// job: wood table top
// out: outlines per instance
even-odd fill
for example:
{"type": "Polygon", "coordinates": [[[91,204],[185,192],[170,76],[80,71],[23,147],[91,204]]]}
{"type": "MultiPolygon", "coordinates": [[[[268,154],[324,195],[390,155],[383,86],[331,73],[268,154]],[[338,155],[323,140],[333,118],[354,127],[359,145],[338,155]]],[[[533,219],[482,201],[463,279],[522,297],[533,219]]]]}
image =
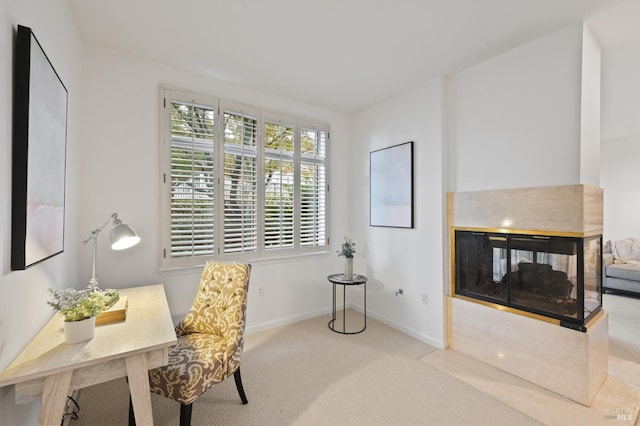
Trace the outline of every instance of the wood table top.
{"type": "Polygon", "coordinates": [[[126,320],[121,322],[97,326],[94,338],[88,341],[70,345],[64,342],[64,317],[57,312],[8,367],[0,375],[0,387],[46,376],[71,369],[96,364],[155,349],[172,346],[177,342],[163,284],[152,285],[122,289],[118,290],[122,296],[127,296],[129,300],[126,320]]]}

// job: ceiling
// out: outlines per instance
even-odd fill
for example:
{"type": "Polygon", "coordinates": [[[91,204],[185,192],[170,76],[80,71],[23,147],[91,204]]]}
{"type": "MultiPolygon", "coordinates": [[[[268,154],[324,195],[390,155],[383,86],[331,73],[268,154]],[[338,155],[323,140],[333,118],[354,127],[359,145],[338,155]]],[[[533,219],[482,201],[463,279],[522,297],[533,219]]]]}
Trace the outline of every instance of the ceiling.
{"type": "MultiPolygon", "coordinates": [[[[352,113],[432,77],[456,72],[569,24],[598,15],[602,10],[620,5],[625,0],[393,0],[107,0],[69,0],[83,40],[186,69],[291,99],[341,112],[352,113]]],[[[606,39],[609,29],[618,27],[615,20],[600,19],[596,37],[606,39]]],[[[635,19],[629,26],[635,28],[640,27],[635,19]]]]}

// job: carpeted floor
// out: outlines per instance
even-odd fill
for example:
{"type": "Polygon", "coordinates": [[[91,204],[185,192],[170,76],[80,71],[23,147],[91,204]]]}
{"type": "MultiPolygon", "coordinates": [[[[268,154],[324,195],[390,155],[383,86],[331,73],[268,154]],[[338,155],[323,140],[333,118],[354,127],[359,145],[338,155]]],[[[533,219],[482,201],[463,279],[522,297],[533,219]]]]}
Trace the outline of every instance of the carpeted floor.
{"type": "Polygon", "coordinates": [[[612,293],[608,293],[603,296],[603,308],[609,315],[609,354],[613,356],[640,364],[640,298],[631,296],[612,293]]]}
{"type": "MultiPolygon", "coordinates": [[[[328,317],[322,316],[294,324],[247,336],[242,366],[242,376],[249,404],[242,406],[233,380],[229,379],[209,390],[194,403],[192,425],[412,425],[439,424],[458,425],[535,425],[539,423],[449,375],[420,361],[422,357],[436,349],[369,318],[365,332],[358,335],[340,335],[327,330],[328,317]]],[[[78,419],[69,425],[125,425],[127,421],[128,389],[124,378],[80,390],[78,402],[81,408],[78,419]]],[[[179,404],[152,393],[154,424],[159,425],[179,425],[179,404]]],[[[351,310],[350,315],[360,315],[351,310]]]]}
{"type": "MultiPolygon", "coordinates": [[[[436,349],[369,318],[366,331],[358,335],[339,335],[328,330],[326,315],[294,324],[247,336],[242,367],[243,381],[249,402],[246,406],[241,405],[233,380],[229,379],[211,389],[194,403],[192,422],[193,426],[204,425],[422,425],[428,424],[457,425],[534,425],[538,422],[505,404],[441,371],[419,360],[436,349]]],[[[124,378],[81,390],[78,400],[81,408],[78,420],[71,421],[69,425],[127,425],[128,389],[124,378]]],[[[640,299],[606,293],[603,306],[609,315],[610,355],[640,363],[640,312],[640,299]]],[[[152,393],[154,423],[159,426],[179,424],[179,404],[152,393]]],[[[348,311],[355,323],[360,318],[360,313],[348,311]]]]}

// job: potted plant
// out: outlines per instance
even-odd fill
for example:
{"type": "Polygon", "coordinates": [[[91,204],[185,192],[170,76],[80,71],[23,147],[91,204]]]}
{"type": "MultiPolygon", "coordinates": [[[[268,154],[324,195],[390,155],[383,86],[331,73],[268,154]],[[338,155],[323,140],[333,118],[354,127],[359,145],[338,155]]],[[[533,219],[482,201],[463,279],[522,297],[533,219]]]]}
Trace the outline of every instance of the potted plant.
{"type": "Polygon", "coordinates": [[[353,257],[356,252],[355,247],[356,244],[349,239],[350,238],[345,237],[345,241],[341,244],[341,250],[337,251],[338,255],[345,257],[345,269],[344,278],[349,281],[353,280],[353,257]]]}
{"type": "Polygon", "coordinates": [[[46,303],[55,310],[60,312],[65,317],[65,342],[71,344],[89,340],[94,337],[95,329],[95,318],[108,307],[106,304],[112,295],[113,291],[107,293],[102,291],[95,287],[90,286],[81,290],[77,290],[70,288],[59,290],[48,289],[52,299],[46,303]]]}

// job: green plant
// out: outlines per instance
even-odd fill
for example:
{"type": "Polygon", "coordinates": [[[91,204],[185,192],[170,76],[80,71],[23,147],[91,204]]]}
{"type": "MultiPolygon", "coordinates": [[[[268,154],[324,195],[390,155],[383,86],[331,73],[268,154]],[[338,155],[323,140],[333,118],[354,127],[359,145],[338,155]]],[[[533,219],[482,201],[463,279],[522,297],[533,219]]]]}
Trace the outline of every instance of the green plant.
{"type": "Polygon", "coordinates": [[[337,252],[339,256],[343,256],[346,258],[353,258],[354,254],[356,253],[355,246],[356,244],[352,242],[349,238],[345,237],[345,242],[343,242],[341,246],[341,250],[337,251],[337,252]]]}
{"type": "Polygon", "coordinates": [[[69,288],[61,290],[48,289],[52,299],[46,303],[55,310],[59,311],[65,318],[65,322],[71,322],[78,321],[96,316],[106,309],[105,303],[109,298],[108,294],[91,287],[81,290],[77,290],[69,288]]]}

